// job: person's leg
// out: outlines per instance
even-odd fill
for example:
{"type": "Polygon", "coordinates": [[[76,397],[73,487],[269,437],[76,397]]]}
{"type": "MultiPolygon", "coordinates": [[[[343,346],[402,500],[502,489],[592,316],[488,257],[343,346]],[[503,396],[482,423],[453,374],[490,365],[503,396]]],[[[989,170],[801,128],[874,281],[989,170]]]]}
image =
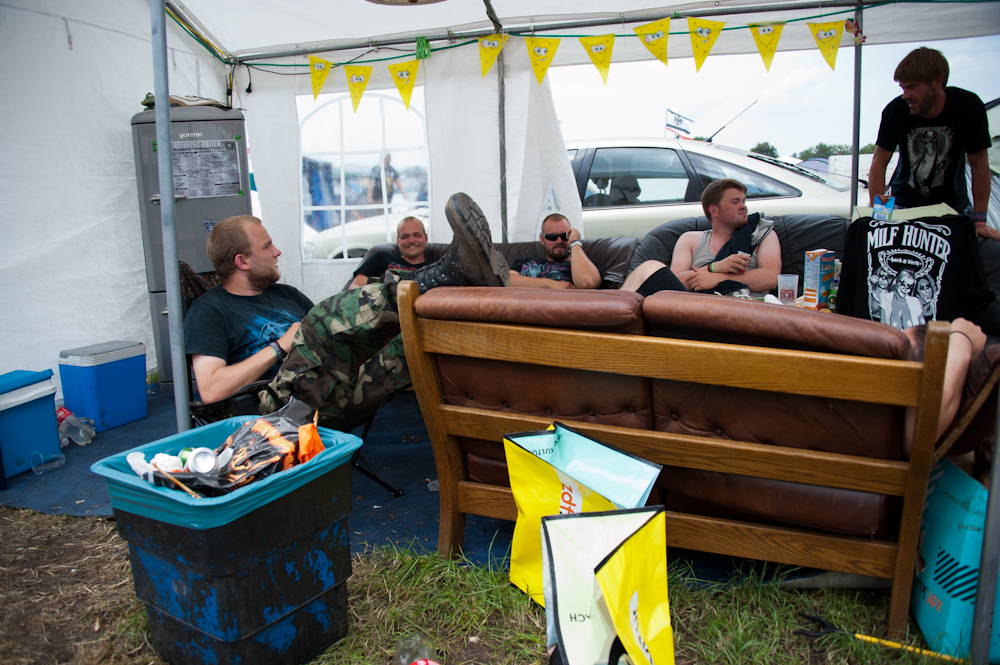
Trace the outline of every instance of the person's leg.
{"type": "Polygon", "coordinates": [[[644,296],[648,296],[658,291],[666,290],[683,291],[687,290],[683,284],[666,265],[659,261],[651,260],[640,264],[628,277],[620,290],[636,292],[644,296]]]}
{"type": "MultiPolygon", "coordinates": [[[[382,405],[411,383],[403,351],[395,291],[401,276],[388,270],[380,282],[373,282],[360,288],[339,293],[314,306],[304,319],[287,357],[270,385],[283,401],[292,394],[319,412],[322,424],[347,431],[364,421],[382,405]]],[[[412,278],[418,283],[421,293],[438,286],[505,286],[510,277],[506,260],[492,247],[488,224],[479,207],[465,194],[455,194],[448,200],[446,215],[454,233],[454,239],[446,255],[436,262],[415,271],[412,278]]],[[[282,406],[266,392],[261,392],[262,412],[273,412],[282,406]]]]}
{"type": "MultiPolygon", "coordinates": [[[[361,288],[337,294],[317,304],[304,319],[287,357],[270,385],[281,398],[293,395],[320,412],[321,424],[346,430],[367,419],[377,408],[410,383],[408,370],[403,356],[396,297],[397,276],[386,273],[386,283],[373,282],[361,288]]],[[[281,407],[266,391],[261,396],[262,411],[271,412],[281,407]]]]}

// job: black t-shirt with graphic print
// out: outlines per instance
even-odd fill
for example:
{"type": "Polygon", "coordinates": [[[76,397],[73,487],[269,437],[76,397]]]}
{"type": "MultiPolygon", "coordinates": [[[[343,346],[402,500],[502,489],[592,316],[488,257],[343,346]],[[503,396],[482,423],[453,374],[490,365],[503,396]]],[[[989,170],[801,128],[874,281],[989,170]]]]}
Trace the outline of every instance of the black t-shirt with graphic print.
{"type": "Polygon", "coordinates": [[[899,161],[890,181],[891,194],[896,197],[895,204],[900,207],[913,207],[945,203],[961,214],[970,208],[965,173],[965,157],[991,147],[985,106],[977,95],[959,88],[946,87],[945,107],[936,118],[922,118],[911,115],[907,105],[900,96],[889,103],[883,111],[877,142],[878,146],[892,153],[898,146],[900,154],[899,161]]]}
{"type": "Polygon", "coordinates": [[[850,225],[846,234],[844,257],[837,302],[837,313],[882,322],[903,330],[931,320],[951,321],[959,317],[973,319],[996,298],[987,285],[974,224],[965,216],[944,216],[905,221],[889,221],[861,218],[850,225]]]}
{"type": "MultiPolygon", "coordinates": [[[[212,356],[224,359],[229,366],[246,359],[282,336],[291,325],[302,320],[313,306],[312,301],[295,288],[284,284],[272,284],[259,295],[243,296],[231,294],[221,286],[214,287],[194,301],[184,319],[184,333],[186,353],[212,356]]],[[[268,379],[276,373],[279,364],[275,363],[261,378],[268,379]]]]}
{"type": "Polygon", "coordinates": [[[410,273],[423,266],[425,262],[413,264],[406,261],[401,255],[387,251],[381,250],[372,253],[362,261],[354,272],[354,276],[364,275],[371,280],[381,279],[387,270],[392,270],[398,272],[410,273]]]}

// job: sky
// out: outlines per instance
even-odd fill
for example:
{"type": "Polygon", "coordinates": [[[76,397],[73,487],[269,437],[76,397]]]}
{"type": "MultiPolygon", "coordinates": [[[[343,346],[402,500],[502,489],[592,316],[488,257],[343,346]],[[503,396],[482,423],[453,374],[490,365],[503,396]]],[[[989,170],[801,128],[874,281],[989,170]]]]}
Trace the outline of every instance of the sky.
{"type": "MultiPolygon", "coordinates": [[[[776,53],[768,73],[759,54],[709,56],[698,73],[692,59],[671,59],[668,67],[657,61],[612,64],[606,87],[594,65],[549,68],[548,75],[564,139],[663,137],[667,109],[694,120],[692,136],[710,136],[756,99],[757,103],[717,135],[713,142],[748,149],[760,142],[769,142],[785,157],[820,143],[851,144],[853,127],[854,48],[840,48],[832,71],[817,50],[776,53]]],[[[995,65],[1000,61],[1000,36],[918,43],[863,46],[860,142],[862,146],[876,141],[882,108],[901,92],[892,75],[899,61],[913,49],[924,45],[941,50],[950,64],[949,85],[971,90],[986,103],[1000,97],[1000,78],[995,65]]]]}

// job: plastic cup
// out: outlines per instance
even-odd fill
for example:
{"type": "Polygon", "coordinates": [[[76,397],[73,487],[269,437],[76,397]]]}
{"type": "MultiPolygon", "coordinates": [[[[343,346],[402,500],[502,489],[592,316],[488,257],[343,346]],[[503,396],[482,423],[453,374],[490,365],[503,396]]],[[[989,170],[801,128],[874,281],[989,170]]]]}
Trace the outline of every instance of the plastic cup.
{"type": "Polygon", "coordinates": [[[782,305],[794,305],[797,296],[798,278],[798,274],[780,274],[778,277],[778,297],[782,305]]]}

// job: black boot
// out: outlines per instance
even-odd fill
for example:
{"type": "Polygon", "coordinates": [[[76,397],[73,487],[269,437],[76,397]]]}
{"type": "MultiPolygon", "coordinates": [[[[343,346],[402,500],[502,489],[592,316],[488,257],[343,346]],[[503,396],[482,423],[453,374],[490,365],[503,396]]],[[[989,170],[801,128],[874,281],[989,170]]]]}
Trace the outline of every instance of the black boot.
{"type": "Polygon", "coordinates": [[[505,258],[493,248],[488,224],[481,210],[469,196],[459,192],[451,197],[446,206],[446,216],[454,234],[454,240],[444,256],[437,261],[414,271],[411,278],[417,282],[421,293],[439,286],[487,286],[500,287],[509,285],[509,267],[505,258]]]}

